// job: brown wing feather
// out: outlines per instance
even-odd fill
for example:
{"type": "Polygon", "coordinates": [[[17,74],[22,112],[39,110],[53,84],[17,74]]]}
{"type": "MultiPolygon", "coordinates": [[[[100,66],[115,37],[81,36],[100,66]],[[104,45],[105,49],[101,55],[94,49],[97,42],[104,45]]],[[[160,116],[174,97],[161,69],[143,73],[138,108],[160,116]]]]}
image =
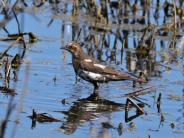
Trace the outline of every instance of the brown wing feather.
{"type": "Polygon", "coordinates": [[[120,80],[133,80],[138,81],[138,78],[134,76],[127,73],[121,72],[119,72],[110,67],[106,66],[104,69],[97,66],[94,66],[94,64],[100,64],[100,63],[95,61],[89,62],[81,61],[81,65],[80,63],[82,69],[84,69],[86,71],[93,72],[101,74],[106,75],[107,79],[116,81],[117,79],[117,81],[120,80]]]}

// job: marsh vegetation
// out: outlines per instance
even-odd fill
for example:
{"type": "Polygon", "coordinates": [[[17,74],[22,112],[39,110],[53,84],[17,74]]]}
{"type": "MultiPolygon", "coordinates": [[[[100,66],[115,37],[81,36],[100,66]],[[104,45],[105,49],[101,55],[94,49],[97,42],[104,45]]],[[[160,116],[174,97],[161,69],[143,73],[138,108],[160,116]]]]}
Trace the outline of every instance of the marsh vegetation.
{"type": "Polygon", "coordinates": [[[0,117],[0,135],[2,138],[17,137],[73,137],[102,137],[106,138],[123,137],[129,138],[134,137],[183,137],[184,133],[184,67],[184,0],[178,0],[87,0],[35,0],[31,1],[25,0],[0,0],[0,117]],[[97,93],[93,93],[93,86],[80,78],[77,83],[71,62],[71,55],[67,52],[59,49],[72,41],[78,41],[85,52],[87,54],[103,63],[119,70],[129,72],[138,76],[141,74],[147,78],[148,83],[142,84],[136,84],[134,88],[131,81],[119,82],[111,82],[107,84],[102,84],[97,93]]]}

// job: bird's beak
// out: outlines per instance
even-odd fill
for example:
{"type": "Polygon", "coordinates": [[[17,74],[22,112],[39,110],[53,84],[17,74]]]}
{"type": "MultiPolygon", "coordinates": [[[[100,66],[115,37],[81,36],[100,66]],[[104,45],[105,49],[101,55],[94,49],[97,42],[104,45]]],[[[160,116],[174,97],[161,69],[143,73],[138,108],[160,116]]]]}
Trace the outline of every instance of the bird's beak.
{"type": "Polygon", "coordinates": [[[65,50],[69,50],[67,45],[65,46],[60,48],[60,49],[65,50]]]}
{"type": "Polygon", "coordinates": [[[62,47],[59,49],[66,50],[68,49],[66,47],[62,47]]]}

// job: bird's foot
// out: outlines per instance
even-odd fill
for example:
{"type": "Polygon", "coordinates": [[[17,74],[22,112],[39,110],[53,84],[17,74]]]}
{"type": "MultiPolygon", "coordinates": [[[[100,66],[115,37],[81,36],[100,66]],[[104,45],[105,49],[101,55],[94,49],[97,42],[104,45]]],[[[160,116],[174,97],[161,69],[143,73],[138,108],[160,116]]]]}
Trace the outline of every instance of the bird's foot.
{"type": "Polygon", "coordinates": [[[99,97],[99,91],[98,90],[94,90],[92,96],[96,98],[94,99],[98,99],[99,97]]]}
{"type": "Polygon", "coordinates": [[[99,89],[94,89],[93,93],[96,94],[100,93],[99,92],[99,89]]]}
{"type": "Polygon", "coordinates": [[[98,82],[96,82],[92,85],[94,85],[94,91],[98,90],[99,89],[99,85],[98,82]]]}
{"type": "Polygon", "coordinates": [[[136,86],[136,81],[133,81],[133,83],[132,87],[135,88],[136,86]]]}
{"type": "Polygon", "coordinates": [[[77,84],[80,80],[76,74],[76,78],[75,76],[76,79],[75,84],[77,84]]]}

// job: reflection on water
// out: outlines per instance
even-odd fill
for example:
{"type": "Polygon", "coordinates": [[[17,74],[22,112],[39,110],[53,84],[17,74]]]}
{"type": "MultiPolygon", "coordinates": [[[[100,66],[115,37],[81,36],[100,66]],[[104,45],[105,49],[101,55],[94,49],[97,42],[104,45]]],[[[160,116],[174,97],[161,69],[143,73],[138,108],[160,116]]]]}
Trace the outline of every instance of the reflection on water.
{"type": "Polygon", "coordinates": [[[71,134],[75,132],[78,126],[85,122],[93,120],[98,119],[98,115],[99,116],[106,113],[111,114],[112,112],[119,111],[123,109],[125,105],[101,98],[97,93],[94,93],[89,96],[89,97],[77,100],[70,108],[68,111],[60,111],[64,114],[65,114],[65,121],[60,128],[62,129],[65,134],[71,134]]]}
{"type": "MultiPolygon", "coordinates": [[[[45,135],[50,134],[54,137],[66,136],[56,132],[49,128],[58,128],[72,137],[88,136],[88,134],[83,134],[83,129],[90,127],[91,133],[95,133],[95,129],[94,124],[99,121],[99,116],[106,116],[107,120],[103,121],[99,133],[95,137],[108,137],[113,136],[114,131],[110,131],[106,128],[113,130],[118,128],[116,124],[118,124],[121,117],[125,118],[125,128],[128,121],[133,120],[130,124],[130,130],[136,132],[134,134],[126,132],[125,137],[143,137],[147,136],[148,130],[157,130],[155,133],[150,132],[149,137],[163,136],[168,137],[175,137],[173,134],[183,133],[183,114],[184,110],[182,98],[184,94],[183,89],[183,58],[184,48],[183,44],[184,26],[183,10],[184,4],[183,0],[176,1],[168,0],[151,0],[113,1],[93,0],[89,1],[79,0],[69,1],[63,0],[35,1],[17,1],[13,12],[12,7],[15,1],[9,1],[1,0],[0,3],[0,90],[0,99],[1,115],[0,122],[5,119],[8,126],[6,132],[11,132],[13,127],[11,123],[19,121],[20,128],[26,128],[23,134],[21,129],[17,129],[17,137],[36,137],[41,137],[40,133],[45,135]],[[143,95],[144,99],[150,106],[146,110],[147,114],[134,120],[134,118],[140,115],[136,113],[132,115],[124,109],[125,105],[121,104],[122,97],[118,98],[111,97],[111,95],[121,94],[127,91],[134,91],[132,87],[125,82],[121,83],[112,83],[115,85],[103,85],[104,89],[108,89],[108,92],[103,92],[110,95],[108,98],[94,94],[86,98],[76,100],[88,94],[90,87],[86,82],[81,81],[77,84],[73,85],[75,81],[74,73],[71,66],[66,65],[71,61],[70,54],[60,51],[60,47],[73,40],[78,40],[85,52],[89,55],[108,65],[112,66],[120,70],[125,70],[137,75],[143,75],[150,81],[141,87],[149,85],[156,87],[158,93],[154,95],[143,95]],[[25,117],[31,114],[33,108],[40,112],[47,112],[47,114],[38,114],[38,117],[50,119],[49,113],[63,122],[59,122],[60,127],[53,123],[42,123],[40,128],[33,125],[36,128],[30,132],[25,117]],[[65,98],[75,101],[72,106],[68,103],[61,105],[59,101],[65,98]],[[9,107],[12,111],[17,110],[17,115],[9,116],[11,112],[5,108],[9,102],[9,107]],[[170,133],[169,125],[175,126],[170,133]],[[150,101],[157,99],[154,104],[150,101]],[[71,106],[69,109],[67,112],[67,106],[71,106]],[[61,113],[51,111],[60,111],[61,108],[61,113]],[[31,65],[28,63],[31,59],[31,65]],[[30,92],[25,96],[27,91],[30,92]],[[7,112],[8,116],[4,117],[7,112]],[[11,108],[17,105],[16,108],[11,108]]],[[[7,137],[11,137],[11,133],[6,133],[7,137]]]]}
{"type": "MultiPolygon", "coordinates": [[[[122,104],[107,100],[99,96],[99,94],[94,92],[94,93],[89,96],[89,97],[77,100],[70,108],[68,111],[61,111],[65,116],[65,121],[60,128],[65,134],[69,135],[75,132],[77,128],[77,127],[86,122],[89,122],[93,120],[97,120],[99,119],[98,117],[104,114],[110,114],[117,111],[124,110],[126,106],[126,104],[122,104]]],[[[128,113],[130,109],[126,108],[125,113],[125,121],[128,122],[132,120],[141,115],[143,114],[139,112],[137,112],[132,116],[128,116],[128,113]]],[[[114,128],[111,126],[112,127],[108,127],[111,125],[102,125],[106,128],[114,128]]]]}

